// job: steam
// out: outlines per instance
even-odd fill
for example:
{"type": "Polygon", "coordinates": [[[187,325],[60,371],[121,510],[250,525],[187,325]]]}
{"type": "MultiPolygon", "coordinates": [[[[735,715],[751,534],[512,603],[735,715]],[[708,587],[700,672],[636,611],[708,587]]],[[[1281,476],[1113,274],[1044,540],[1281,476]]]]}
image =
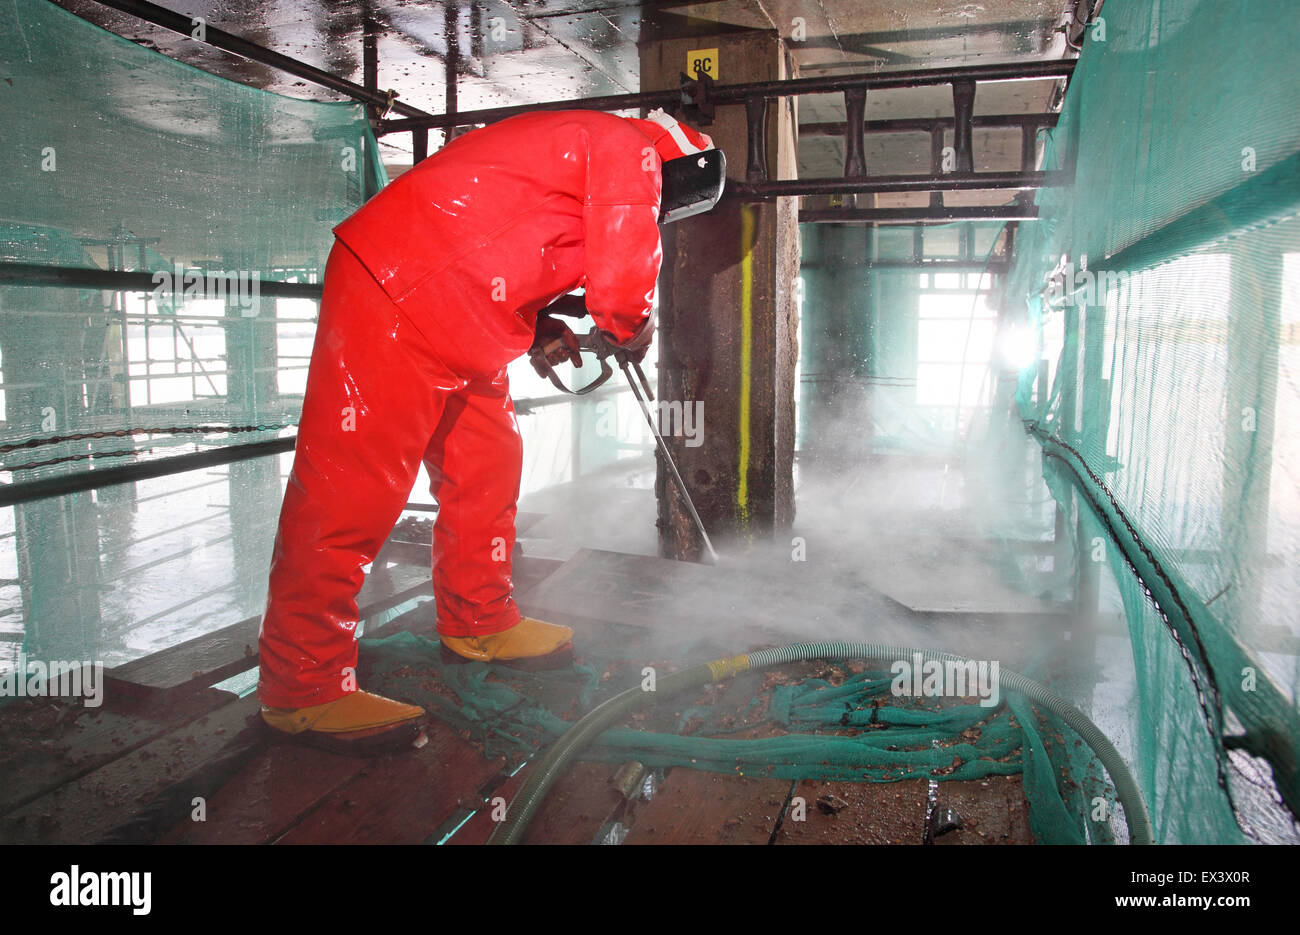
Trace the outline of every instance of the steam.
{"type": "MultiPolygon", "coordinates": [[[[592,558],[590,575],[571,577],[563,593],[547,594],[550,609],[647,629],[650,652],[681,661],[698,661],[709,653],[738,653],[766,645],[818,640],[863,641],[954,652],[1015,667],[1030,656],[1042,640],[1057,637],[1029,612],[1035,603],[1002,583],[993,557],[982,554],[971,505],[987,510],[990,493],[966,476],[956,458],[878,457],[840,450],[800,457],[797,468],[796,517],[793,528],[767,539],[715,542],[723,561],[716,567],[614,556],[592,558]]],[[[658,555],[653,455],[645,454],[524,498],[519,508],[547,515],[521,538],[524,551],[567,558],[583,547],[641,557],[658,555]]],[[[862,439],[860,420],[847,418],[825,438],[862,439]]]]}

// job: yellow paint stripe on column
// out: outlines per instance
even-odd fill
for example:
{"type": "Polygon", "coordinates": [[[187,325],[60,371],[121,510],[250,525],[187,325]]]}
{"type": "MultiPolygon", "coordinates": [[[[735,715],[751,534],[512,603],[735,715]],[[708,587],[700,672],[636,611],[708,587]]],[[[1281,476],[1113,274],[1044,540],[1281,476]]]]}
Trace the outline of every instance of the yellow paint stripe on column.
{"type": "Polygon", "coordinates": [[[752,361],[752,334],[753,254],[755,222],[753,204],[742,204],[741,209],[741,235],[742,241],[740,302],[741,306],[741,357],[739,397],[739,445],[737,498],[738,516],[741,523],[747,523],[749,516],[748,491],[748,477],[750,454],[750,420],[752,361]]]}

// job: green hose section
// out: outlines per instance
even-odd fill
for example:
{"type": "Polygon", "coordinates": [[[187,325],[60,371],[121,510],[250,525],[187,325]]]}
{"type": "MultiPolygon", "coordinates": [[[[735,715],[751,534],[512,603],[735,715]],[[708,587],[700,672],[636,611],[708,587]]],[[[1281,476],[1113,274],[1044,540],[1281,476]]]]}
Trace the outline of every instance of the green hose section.
{"type": "MultiPolygon", "coordinates": [[[[882,662],[910,660],[919,654],[923,661],[968,663],[973,660],[953,654],[868,643],[831,642],[797,644],[716,660],[675,673],[659,680],[653,692],[636,687],[600,704],[565,732],[535,765],[528,778],[509,805],[505,820],[498,825],[487,844],[519,844],[539,807],[569,762],[605,731],[650,700],[665,698],[688,688],[703,686],[749,669],[761,669],[807,659],[858,659],[882,662]]],[[[1111,778],[1125,815],[1131,845],[1145,845],[1153,842],[1151,821],[1139,787],[1123,759],[1102,732],[1082,712],[1034,680],[1011,670],[1001,669],[999,676],[1001,689],[1017,692],[1061,718],[1093,750],[1111,778]]]]}

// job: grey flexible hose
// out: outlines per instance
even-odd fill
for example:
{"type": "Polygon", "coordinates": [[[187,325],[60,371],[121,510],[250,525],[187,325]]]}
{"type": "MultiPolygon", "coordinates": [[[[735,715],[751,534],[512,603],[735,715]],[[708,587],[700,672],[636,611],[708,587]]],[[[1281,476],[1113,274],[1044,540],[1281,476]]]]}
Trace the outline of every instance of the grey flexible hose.
{"type": "MultiPolygon", "coordinates": [[[[952,654],[868,643],[831,642],[798,644],[720,659],[693,667],[658,680],[654,693],[633,688],[600,704],[561,736],[534,767],[527,780],[508,806],[507,815],[489,838],[488,844],[519,844],[537,810],[569,761],[605,731],[648,701],[667,697],[685,689],[714,682],[749,669],[761,669],[806,659],[859,659],[883,662],[910,660],[919,654],[922,660],[966,664],[973,660],[952,654]]],[[[1124,811],[1131,844],[1152,844],[1153,838],[1150,817],[1134,776],[1109,740],[1082,712],[1037,682],[1017,672],[1002,669],[999,675],[1001,689],[1017,692],[1061,718],[1093,750],[1111,778],[1124,811]]]]}

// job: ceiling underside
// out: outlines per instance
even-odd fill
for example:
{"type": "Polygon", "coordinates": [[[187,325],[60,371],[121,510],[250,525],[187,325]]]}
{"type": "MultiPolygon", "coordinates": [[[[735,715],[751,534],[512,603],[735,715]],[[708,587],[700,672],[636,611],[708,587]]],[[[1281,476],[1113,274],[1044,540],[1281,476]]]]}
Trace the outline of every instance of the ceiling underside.
{"type": "MultiPolygon", "coordinates": [[[[742,29],[777,30],[783,37],[801,76],[827,75],[1062,58],[1066,51],[1061,30],[1074,0],[981,0],[977,3],[921,0],[717,0],[687,4],[657,0],[480,0],[450,3],[419,0],[162,0],[162,6],[362,84],[362,28],[366,16],[378,25],[379,88],[397,90],[403,102],[437,114],[445,111],[448,47],[457,59],[457,109],[466,110],[639,91],[638,43],[668,37],[742,29]]],[[[89,0],[58,0],[60,5],[127,38],[227,78],[292,96],[332,100],[336,94],[268,67],[234,56],[89,0]]],[[[929,139],[927,134],[867,135],[867,160],[872,174],[929,171],[929,139]]],[[[866,118],[952,115],[951,91],[944,86],[869,93],[866,118]]],[[[1057,82],[1031,81],[979,86],[975,114],[1043,112],[1048,109],[1057,82]]],[[[976,169],[1015,169],[1020,167],[1020,133],[1012,129],[975,130],[976,169]]],[[[799,172],[802,177],[838,175],[843,171],[843,141],[829,136],[801,139],[799,172]]],[[[800,98],[800,123],[842,121],[845,114],[840,94],[800,98]]],[[[410,162],[409,134],[384,137],[384,159],[396,169],[410,162]]],[[[1004,202],[1006,192],[949,195],[949,204],[1004,202]]],[[[879,205],[925,204],[926,195],[881,197],[879,205]]]]}

